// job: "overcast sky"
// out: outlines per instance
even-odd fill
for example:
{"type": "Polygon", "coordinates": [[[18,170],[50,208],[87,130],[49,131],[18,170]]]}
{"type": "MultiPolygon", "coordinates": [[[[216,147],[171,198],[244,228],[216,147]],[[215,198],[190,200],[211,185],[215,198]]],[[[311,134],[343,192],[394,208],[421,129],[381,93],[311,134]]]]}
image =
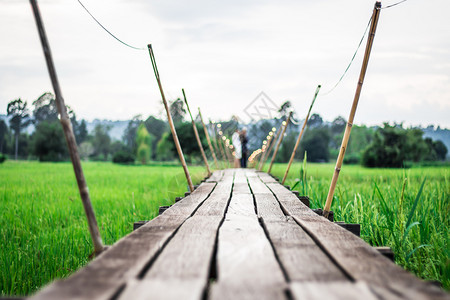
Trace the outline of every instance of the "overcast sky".
{"type": "MultiPolygon", "coordinates": [[[[84,4],[101,23],[123,41],[138,47],[145,47],[150,42],[153,46],[163,86],[168,100],[183,96],[180,89],[184,87],[192,110],[200,106],[205,117],[223,121],[234,115],[243,116],[243,110],[263,91],[277,106],[290,99],[300,117],[305,115],[317,85],[322,84],[322,94],[330,90],[341,76],[356,48],[372,13],[374,1],[352,0],[213,1],[199,0],[188,1],[116,0],[81,0],[84,4]]],[[[439,125],[450,128],[450,23],[448,19],[450,0],[417,1],[409,0],[399,5],[382,10],[369,65],[354,123],[371,125],[389,121],[403,122],[407,125],[439,125]]],[[[147,51],[132,50],[119,43],[99,27],[75,0],[40,0],[39,4],[50,43],[66,104],[72,107],[79,118],[127,120],[138,114],[159,116],[163,112],[160,96],[147,51]]],[[[30,5],[27,0],[0,0],[0,114],[5,114],[8,102],[19,97],[31,103],[44,92],[52,90],[30,5]]],[[[341,84],[331,94],[319,96],[313,111],[330,121],[339,115],[347,118],[354,95],[365,46],[365,39],[358,56],[341,84]]],[[[385,7],[399,0],[381,2],[385,7]]]]}

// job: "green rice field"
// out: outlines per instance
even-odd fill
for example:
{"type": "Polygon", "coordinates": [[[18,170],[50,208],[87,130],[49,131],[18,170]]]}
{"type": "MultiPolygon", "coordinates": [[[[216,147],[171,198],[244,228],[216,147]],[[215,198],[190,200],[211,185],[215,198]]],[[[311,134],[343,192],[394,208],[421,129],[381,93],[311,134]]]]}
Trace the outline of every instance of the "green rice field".
{"type": "MultiPolygon", "coordinates": [[[[406,169],[370,169],[355,165],[344,165],[341,171],[332,206],[336,221],[342,221],[361,224],[361,238],[373,246],[389,246],[394,250],[396,263],[407,269],[423,279],[439,282],[446,290],[450,290],[450,244],[449,240],[450,210],[450,167],[446,166],[438,167],[426,167],[406,169]]],[[[325,203],[334,169],[334,164],[308,164],[296,163],[290,170],[289,176],[285,183],[302,194],[310,197],[311,208],[323,208],[325,203]]],[[[283,177],[287,164],[275,165],[271,172],[279,178],[283,177]]]]}
{"type": "MultiPolygon", "coordinates": [[[[93,248],[71,163],[7,162],[0,164],[0,234],[2,243],[0,249],[0,295],[28,295],[54,279],[65,277],[87,263],[93,248]]],[[[174,197],[181,196],[188,190],[181,166],[127,166],[96,162],[83,163],[84,170],[101,235],[105,244],[110,245],[133,230],[133,222],[151,219],[158,215],[159,206],[174,204],[174,197]]],[[[194,182],[199,182],[206,174],[203,167],[189,167],[194,182]]]]}
{"type": "MultiPolygon", "coordinates": [[[[93,249],[72,168],[70,163],[6,162],[0,165],[0,232],[2,243],[0,249],[0,295],[29,295],[55,278],[63,278],[86,264],[93,249]]],[[[372,245],[391,246],[396,254],[396,262],[424,279],[439,281],[448,291],[450,287],[449,213],[450,209],[450,167],[435,167],[403,169],[366,169],[359,166],[343,166],[332,208],[336,220],[362,224],[361,237],[372,245]]],[[[172,204],[175,197],[182,196],[187,189],[182,168],[178,166],[153,165],[149,166],[126,166],[97,162],[85,162],[83,166],[104,244],[112,244],[132,230],[133,222],[151,219],[157,215],[159,206],[172,204]]],[[[323,207],[334,168],[333,164],[305,164],[298,162],[292,168],[286,183],[310,198],[312,208],[323,207]]],[[[203,167],[189,167],[193,178],[197,184],[206,174],[203,167]]],[[[274,165],[273,174],[282,177],[286,164],[274,165]]]]}

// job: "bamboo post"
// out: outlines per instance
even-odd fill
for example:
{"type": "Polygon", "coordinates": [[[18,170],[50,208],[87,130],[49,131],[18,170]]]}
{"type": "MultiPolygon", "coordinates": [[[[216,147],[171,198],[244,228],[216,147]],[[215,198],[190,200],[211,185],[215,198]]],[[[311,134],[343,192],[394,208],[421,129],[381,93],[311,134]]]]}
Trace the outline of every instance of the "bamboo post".
{"type": "Polygon", "coordinates": [[[294,159],[296,151],[300,143],[303,134],[313,106],[316,99],[318,95],[321,85],[318,85],[315,92],[313,99],[308,111],[307,115],[305,119],[300,133],[298,137],[292,153],[286,170],[282,181],[282,184],[284,184],[290,169],[292,163],[294,159]]]}
{"type": "Polygon", "coordinates": [[[208,131],[203,120],[201,112],[200,107],[198,107],[199,114],[202,125],[204,129],[205,134],[208,144],[210,150],[212,155],[217,169],[219,168],[219,167],[215,153],[214,149],[211,142],[208,131]]]}
{"type": "Polygon", "coordinates": [[[230,163],[233,164],[234,161],[233,156],[231,153],[229,146],[229,143],[227,146],[227,140],[229,140],[225,137],[227,136],[223,136],[222,140],[225,150],[227,156],[230,163]]]}
{"type": "Polygon", "coordinates": [[[270,173],[274,162],[278,151],[284,137],[285,132],[290,121],[290,119],[292,115],[292,111],[291,111],[282,125],[284,125],[282,129],[282,131],[276,147],[273,154],[267,173],[270,173]]]}
{"type": "Polygon", "coordinates": [[[350,135],[354,119],[364,80],[369,60],[370,54],[372,48],[377,25],[381,8],[381,2],[377,1],[375,4],[373,11],[371,27],[366,46],[364,58],[362,65],[358,82],[353,102],[345,131],[342,142],[339,154],[336,164],[329,191],[323,211],[323,216],[327,218],[329,214],[337,182],[344,158],[350,135]]]}
{"type": "Polygon", "coordinates": [[[261,171],[264,160],[269,150],[269,148],[272,143],[271,144],[273,137],[274,136],[269,134],[272,133],[272,129],[266,137],[266,146],[262,156],[259,162],[258,169],[258,171],[261,171]]]}
{"type": "Polygon", "coordinates": [[[70,119],[67,113],[67,109],[63,98],[51,52],[44,27],[36,0],[30,0],[39,34],[49,74],[55,94],[57,108],[71,159],[80,195],[86,216],[90,233],[94,248],[94,255],[99,255],[105,248],[102,242],[94,211],[91,202],[88,187],[83,172],[77,146],[70,119]]]}
{"type": "Polygon", "coordinates": [[[215,139],[221,154],[224,168],[225,168],[226,162],[228,161],[228,157],[227,159],[226,155],[222,142],[222,135],[220,130],[220,128],[218,133],[216,129],[221,127],[217,125],[215,130],[215,134],[216,138],[215,139]],[[217,134],[219,134],[219,136],[217,139],[217,134]]]}
{"type": "Polygon", "coordinates": [[[191,113],[187,100],[184,89],[182,89],[183,97],[184,97],[184,101],[186,105],[188,112],[190,116],[194,132],[198,145],[208,173],[208,177],[211,176],[211,172],[205,153],[199,136],[198,131],[196,127],[195,121],[191,113]]]}
{"type": "Polygon", "coordinates": [[[151,44],[148,44],[148,48],[151,61],[154,72],[158,85],[162,98],[164,106],[166,111],[169,124],[178,155],[182,165],[189,187],[190,191],[193,192],[194,190],[193,184],[187,167],[181,147],[178,138],[174,124],[172,119],[167,101],[166,101],[161,82],[154,55],[153,50],[151,44]]]}
{"type": "MultiPolygon", "coordinates": [[[[279,128],[275,137],[274,136],[273,134],[272,134],[270,142],[270,146],[266,154],[263,158],[263,160],[259,170],[260,171],[262,170],[267,160],[270,155],[270,153],[276,143],[276,142],[279,138],[283,124],[281,124],[279,128]]],[[[276,130],[274,127],[272,130],[272,133],[276,131],[276,130]]]]}
{"type": "Polygon", "coordinates": [[[257,163],[255,165],[255,169],[258,168],[258,170],[260,165],[267,148],[268,143],[267,136],[265,140],[263,140],[261,147],[261,154],[258,159],[259,159],[257,163]]]}
{"type": "Polygon", "coordinates": [[[220,154],[221,159],[220,161],[222,168],[225,168],[225,165],[224,160],[225,160],[223,151],[219,144],[217,137],[217,132],[216,125],[209,120],[209,121],[212,126],[214,134],[213,143],[213,145],[217,153],[220,154]]]}

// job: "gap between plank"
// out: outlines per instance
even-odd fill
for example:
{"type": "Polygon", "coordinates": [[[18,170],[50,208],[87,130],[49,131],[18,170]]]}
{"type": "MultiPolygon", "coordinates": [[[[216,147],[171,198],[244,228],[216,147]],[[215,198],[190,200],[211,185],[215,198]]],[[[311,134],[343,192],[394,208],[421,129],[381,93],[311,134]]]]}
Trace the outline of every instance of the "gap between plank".
{"type": "Polygon", "coordinates": [[[219,237],[219,232],[225,220],[231,200],[233,191],[234,184],[235,172],[233,172],[233,179],[230,192],[221,222],[220,222],[217,230],[216,235],[213,252],[211,257],[209,274],[208,279],[208,281],[206,287],[203,292],[202,299],[203,300],[207,300],[210,291],[211,283],[215,282],[218,278],[217,263],[218,243],[219,237]]]}
{"type": "Polygon", "coordinates": [[[336,266],[351,282],[356,282],[355,278],[349,274],[333,256],[328,251],[323,245],[319,239],[307,228],[303,226],[299,223],[295,217],[290,215],[288,211],[285,210],[285,209],[278,198],[278,197],[273,191],[266,183],[262,181],[260,177],[258,175],[258,177],[268,188],[272,193],[277,201],[281,209],[285,216],[290,216],[298,226],[300,226],[307,234],[317,245],[322,251],[336,266]]]}
{"type": "MultiPolygon", "coordinates": [[[[188,219],[192,217],[195,213],[202,205],[211,195],[217,186],[218,184],[217,182],[214,187],[203,201],[199,203],[199,204],[187,218],[176,228],[154,255],[144,266],[141,271],[140,271],[136,277],[139,280],[143,279],[148,270],[150,269],[154,262],[159,256],[161,253],[176,234],[181,227],[188,219]]],[[[120,295],[120,294],[121,293],[117,294],[116,298],[120,295]]]]}

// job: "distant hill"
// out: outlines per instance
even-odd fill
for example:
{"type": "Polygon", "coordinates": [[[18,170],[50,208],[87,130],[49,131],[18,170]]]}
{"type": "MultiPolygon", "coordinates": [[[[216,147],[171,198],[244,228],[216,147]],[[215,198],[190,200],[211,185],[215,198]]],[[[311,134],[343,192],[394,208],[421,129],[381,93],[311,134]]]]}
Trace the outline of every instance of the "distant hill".
{"type": "MultiPolygon", "coordinates": [[[[127,126],[129,121],[128,120],[124,121],[121,121],[103,120],[96,119],[91,122],[87,121],[86,120],[87,128],[89,134],[93,133],[93,131],[96,125],[99,124],[105,125],[110,127],[109,133],[110,137],[114,140],[122,140],[122,137],[125,130],[127,126]]],[[[27,127],[26,132],[31,135],[34,131],[34,125],[31,125],[27,127]]],[[[0,113],[0,120],[5,120],[5,121],[9,127],[9,118],[5,115],[1,115],[0,113]]]]}
{"type": "Polygon", "coordinates": [[[130,120],[122,121],[102,120],[96,119],[91,122],[86,121],[87,127],[89,134],[93,133],[94,127],[98,124],[104,125],[109,127],[110,129],[108,132],[110,136],[113,140],[122,140],[122,137],[125,130],[130,120]]]}
{"type": "Polygon", "coordinates": [[[447,148],[449,152],[447,153],[447,157],[450,157],[450,130],[448,129],[441,129],[439,126],[435,128],[434,126],[429,126],[426,128],[420,128],[422,129],[424,133],[424,137],[428,137],[434,140],[435,141],[439,140],[443,142],[447,148]]]}

